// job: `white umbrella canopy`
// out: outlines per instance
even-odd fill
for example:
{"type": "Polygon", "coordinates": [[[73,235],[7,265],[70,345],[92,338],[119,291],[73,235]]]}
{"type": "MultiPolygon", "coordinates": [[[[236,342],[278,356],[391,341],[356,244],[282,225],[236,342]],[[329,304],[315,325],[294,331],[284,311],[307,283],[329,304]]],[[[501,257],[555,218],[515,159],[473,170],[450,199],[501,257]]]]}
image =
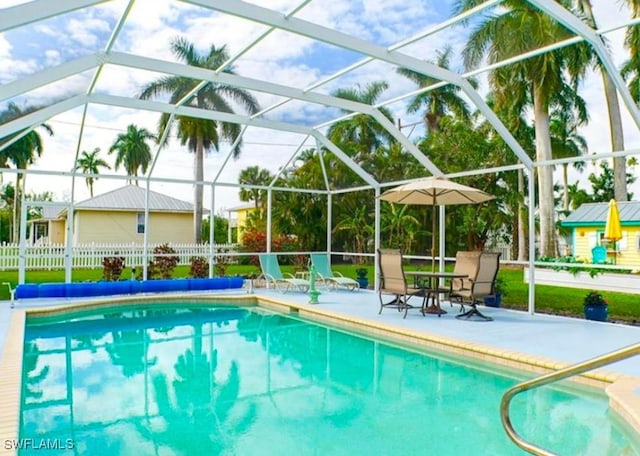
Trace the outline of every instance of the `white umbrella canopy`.
{"type": "Polygon", "coordinates": [[[494,198],[495,197],[481,190],[453,182],[445,178],[439,177],[430,177],[411,182],[386,191],[381,195],[381,199],[391,202],[404,204],[425,205],[432,205],[436,206],[445,205],[470,204],[480,203],[494,198]]]}
{"type": "Polygon", "coordinates": [[[475,204],[494,199],[494,196],[478,189],[453,182],[443,177],[428,177],[395,187],[384,192],[379,198],[393,203],[419,205],[431,205],[433,209],[432,238],[432,247],[431,251],[432,261],[432,270],[435,269],[435,252],[436,206],[447,205],[475,204]]]}

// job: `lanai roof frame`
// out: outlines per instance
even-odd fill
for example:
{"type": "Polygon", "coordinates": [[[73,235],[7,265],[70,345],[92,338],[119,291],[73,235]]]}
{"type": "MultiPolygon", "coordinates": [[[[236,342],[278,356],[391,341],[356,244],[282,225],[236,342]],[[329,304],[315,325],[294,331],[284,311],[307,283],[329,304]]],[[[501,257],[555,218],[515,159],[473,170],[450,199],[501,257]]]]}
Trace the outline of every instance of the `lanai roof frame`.
{"type": "MultiPolygon", "coordinates": [[[[409,42],[467,17],[484,9],[501,4],[500,0],[491,0],[463,14],[386,49],[334,30],[296,18],[295,14],[312,1],[305,0],[287,14],[235,0],[181,0],[187,3],[266,24],[269,28],[247,47],[250,48],[275,29],[285,30],[360,52],[368,59],[378,59],[416,70],[443,79],[444,83],[457,83],[489,120],[519,158],[522,166],[531,172],[535,166],[549,166],[532,162],[511,135],[466,80],[467,75],[459,75],[395,51],[409,42]]],[[[206,112],[184,106],[185,101],[172,105],[93,93],[93,88],[104,65],[114,63],[142,66],[146,69],[153,67],[151,60],[144,57],[111,52],[112,47],[127,16],[136,1],[129,0],[123,13],[104,51],[68,64],[56,70],[59,75],[69,72],[74,73],[85,67],[97,69],[87,92],[0,126],[0,137],[23,130],[23,134],[56,114],[78,106],[84,106],[85,114],[88,105],[94,103],[192,116],[239,123],[245,126],[244,131],[251,125],[291,131],[312,137],[341,159],[365,181],[365,188],[373,188],[378,194],[381,187],[393,184],[377,182],[324,136],[320,131],[327,123],[310,128],[302,128],[296,125],[260,118],[269,108],[255,117],[206,112]]],[[[640,128],[640,114],[631,99],[608,55],[594,31],[550,0],[529,0],[529,2],[573,30],[595,48],[612,77],[636,124],[640,128]]],[[[38,0],[8,9],[8,14],[0,15],[0,31],[11,29],[27,23],[102,3],[106,0],[68,0],[55,5],[46,0],[38,0]]],[[[350,106],[353,112],[363,112],[373,116],[402,143],[405,148],[420,161],[431,174],[442,175],[446,174],[437,168],[406,139],[398,129],[381,116],[377,106],[350,106]]],[[[302,91],[289,88],[289,100],[296,98],[311,102],[319,102],[344,109],[348,104],[343,100],[313,92],[313,88],[323,85],[319,82],[302,91]]],[[[18,87],[33,89],[45,75],[37,75],[30,79],[0,88],[0,101],[18,87]]],[[[252,84],[268,93],[280,92],[282,88],[263,81],[250,81],[239,77],[229,82],[241,87],[252,84]]],[[[179,73],[186,72],[191,68],[175,67],[170,62],[162,62],[159,69],[167,71],[170,66],[179,73]]],[[[329,195],[354,189],[330,189],[325,169],[325,192],[329,195]]],[[[160,154],[158,149],[154,158],[154,164],[146,177],[147,185],[158,177],[152,175],[155,164],[160,154]]],[[[205,185],[211,185],[213,193],[216,185],[233,185],[219,182],[220,171],[212,182],[201,182],[205,185]]],[[[223,67],[238,59],[246,52],[246,47],[228,60],[223,67]]],[[[202,80],[199,87],[215,77],[207,73],[202,80]]],[[[72,187],[75,178],[87,176],[74,170],[72,174],[72,187]]],[[[81,143],[79,138],[76,154],[76,161],[81,143]]],[[[469,170],[467,174],[476,173],[480,170],[469,170]]],[[[356,65],[351,65],[344,70],[349,71],[356,65]]],[[[216,71],[218,77],[225,75],[220,71],[216,71]]],[[[530,200],[534,200],[532,190],[530,189],[530,200]]],[[[274,190],[273,181],[267,188],[274,190]]]]}

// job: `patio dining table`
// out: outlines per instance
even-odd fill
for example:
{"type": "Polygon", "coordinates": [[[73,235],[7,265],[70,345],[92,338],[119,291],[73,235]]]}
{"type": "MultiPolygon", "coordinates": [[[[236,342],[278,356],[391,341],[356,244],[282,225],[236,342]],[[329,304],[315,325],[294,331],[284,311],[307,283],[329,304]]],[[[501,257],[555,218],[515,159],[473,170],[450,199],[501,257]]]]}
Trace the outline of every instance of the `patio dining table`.
{"type": "Polygon", "coordinates": [[[425,299],[423,309],[423,314],[436,314],[439,316],[448,313],[440,307],[440,294],[447,293],[450,288],[442,288],[439,286],[441,279],[447,280],[468,278],[468,274],[441,271],[412,271],[406,270],[405,275],[414,277],[414,287],[425,290],[425,299]],[[431,304],[429,304],[429,298],[431,298],[431,304]]]}

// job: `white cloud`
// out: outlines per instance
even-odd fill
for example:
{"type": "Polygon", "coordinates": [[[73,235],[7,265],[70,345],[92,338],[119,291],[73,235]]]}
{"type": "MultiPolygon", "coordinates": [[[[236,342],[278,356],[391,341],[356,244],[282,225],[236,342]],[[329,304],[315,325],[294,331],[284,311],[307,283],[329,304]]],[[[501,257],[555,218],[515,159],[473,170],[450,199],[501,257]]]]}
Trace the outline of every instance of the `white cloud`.
{"type": "Polygon", "coordinates": [[[87,18],[83,18],[83,20],[71,19],[68,23],[66,29],[69,37],[77,42],[77,44],[92,47],[96,45],[100,41],[100,37],[94,32],[99,31],[108,33],[111,28],[107,22],[103,20],[87,18]]]}
{"type": "Polygon", "coordinates": [[[11,43],[7,40],[5,36],[1,35],[0,36],[0,58],[6,58],[10,56],[12,47],[11,43]]]}

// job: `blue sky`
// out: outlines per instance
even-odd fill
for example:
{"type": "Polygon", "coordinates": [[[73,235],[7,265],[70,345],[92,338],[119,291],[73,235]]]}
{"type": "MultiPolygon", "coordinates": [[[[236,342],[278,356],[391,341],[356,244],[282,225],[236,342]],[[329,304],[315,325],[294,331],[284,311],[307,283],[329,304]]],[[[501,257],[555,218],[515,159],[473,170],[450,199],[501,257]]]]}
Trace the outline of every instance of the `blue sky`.
{"type": "MultiPolygon", "coordinates": [[[[12,30],[0,35],[0,85],[71,60],[103,50],[112,30],[127,4],[124,0],[114,0],[100,5],[12,30]]],[[[265,30],[265,26],[213,12],[173,0],[137,0],[113,50],[161,59],[175,60],[169,50],[170,40],[183,35],[203,50],[211,44],[221,45],[226,43],[232,56],[265,30]]],[[[357,1],[315,0],[300,11],[296,16],[387,47],[450,17],[453,1],[429,0],[414,2],[391,0],[361,0],[357,1]]],[[[244,55],[234,65],[236,72],[242,75],[299,88],[305,88],[345,66],[360,60],[361,55],[281,31],[274,31],[266,39],[244,55]]],[[[286,162],[303,138],[299,135],[256,129],[248,129],[242,159],[229,163],[222,175],[222,182],[236,182],[238,173],[247,166],[256,165],[275,171],[286,162]]],[[[153,113],[90,105],[80,149],[90,151],[97,147],[101,148],[104,158],[113,164],[113,157],[105,154],[117,134],[132,122],[155,131],[158,115],[153,113]]],[[[45,137],[45,152],[32,168],[46,170],[70,171],[77,146],[82,108],[56,116],[49,123],[56,133],[53,138],[45,137]]],[[[387,100],[415,89],[410,82],[397,75],[393,66],[375,61],[316,89],[319,93],[329,93],[339,87],[352,87],[378,80],[387,80],[391,87],[380,99],[387,100]]],[[[591,151],[609,152],[606,116],[599,75],[589,75],[581,92],[590,104],[591,124],[581,132],[587,137],[591,151]]],[[[123,96],[136,96],[144,85],[160,75],[106,65],[95,91],[123,96]]],[[[437,50],[450,45],[457,57],[470,28],[457,25],[401,50],[418,58],[434,59],[437,50]]],[[[86,91],[93,72],[88,72],[31,92],[13,100],[18,103],[41,104],[86,91]]],[[[339,115],[337,110],[301,102],[291,102],[265,115],[270,119],[315,125],[339,115]]],[[[153,176],[172,178],[190,179],[192,174],[192,157],[173,140],[161,153],[153,176]]],[[[38,176],[27,180],[28,191],[54,190],[57,199],[70,199],[69,179],[38,176]]],[[[627,19],[628,12],[618,6],[612,9],[610,0],[593,0],[594,8],[601,27],[607,28],[627,19]]],[[[191,185],[153,184],[152,188],[187,200],[191,199],[191,185]]],[[[236,189],[217,190],[218,203],[215,211],[240,204],[236,189]]],[[[216,175],[226,154],[224,146],[220,153],[209,155],[206,160],[205,178],[210,179],[216,175]]],[[[254,0],[255,4],[286,12],[294,8],[299,2],[287,0],[254,0]]],[[[640,148],[640,138],[625,109],[627,148],[640,148]]],[[[607,35],[618,65],[622,60],[622,31],[607,35]]],[[[419,120],[419,116],[406,114],[404,101],[388,106],[405,124],[419,120]]],[[[102,193],[125,183],[103,178],[96,183],[96,193],[102,193]]],[[[281,99],[276,96],[256,94],[263,108],[281,99]]],[[[76,188],[76,200],[87,198],[88,192],[82,178],[76,188]]],[[[24,1],[0,0],[1,9],[24,1]]],[[[461,67],[457,60],[453,62],[454,69],[461,67]]]]}

